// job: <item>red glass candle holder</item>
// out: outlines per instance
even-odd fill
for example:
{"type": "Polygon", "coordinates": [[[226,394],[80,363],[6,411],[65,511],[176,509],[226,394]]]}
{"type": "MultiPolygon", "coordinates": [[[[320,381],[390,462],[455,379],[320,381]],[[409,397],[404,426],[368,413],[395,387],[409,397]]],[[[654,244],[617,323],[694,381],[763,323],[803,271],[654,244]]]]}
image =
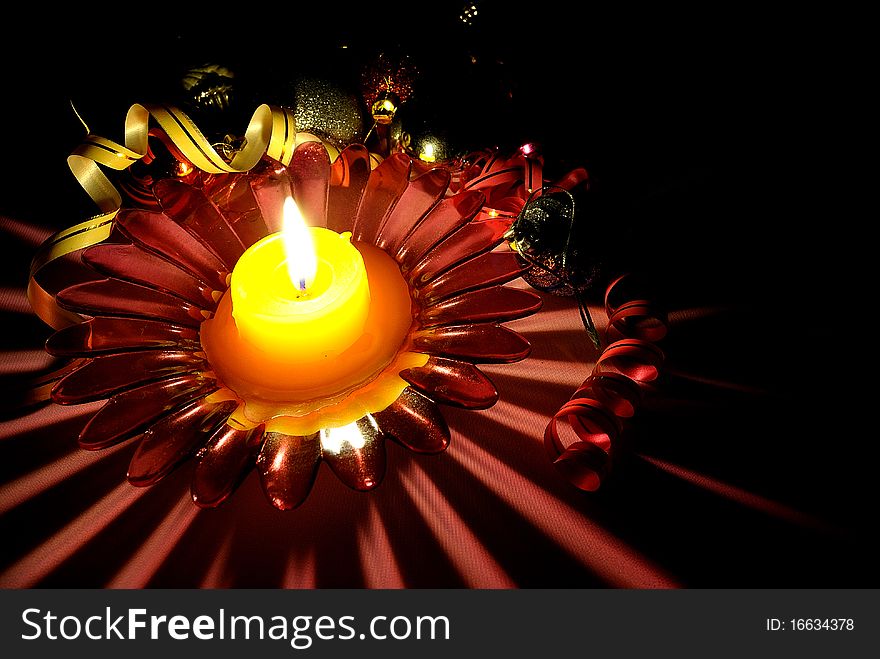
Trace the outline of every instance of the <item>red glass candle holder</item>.
{"type": "Polygon", "coordinates": [[[500,323],[535,313],[542,301],[535,293],[503,285],[523,274],[524,265],[503,242],[509,219],[476,219],[485,199],[480,191],[449,192],[450,172],[396,153],[372,169],[370,154],[361,144],[345,148],[332,162],[322,144],[308,141],[298,146],[288,168],[267,157],[247,173],[211,174],[195,171],[181,178],[164,178],[151,185],[151,203],[119,211],[109,239],[81,251],[81,260],[98,275],[94,279],[62,288],[56,295],[57,305],[80,316],[81,321],[54,333],[46,343],[49,353],[79,360],[51,391],[54,402],[64,405],[107,399],[78,436],[83,449],[102,449],[133,438],[140,441],[128,468],[128,480],[135,486],[151,486],[188,458],[196,460],[191,493],[198,506],[215,507],[227,499],[251,468],[256,467],[265,495],[278,509],[293,509],[306,499],[322,461],[348,486],[363,491],[377,487],[385,472],[385,439],[390,439],[420,454],[444,451],[451,437],[437,403],[484,410],[496,402],[497,390],[476,364],[515,362],[528,356],[529,343],[500,323]],[[285,196],[292,196],[313,225],[352,232],[354,240],[377,247],[393,259],[410,293],[410,328],[400,349],[424,355],[423,365],[388,373],[398,362],[393,360],[370,378],[400,377],[406,386],[390,406],[368,411],[348,427],[343,437],[330,426],[305,435],[285,434],[262,422],[248,427],[237,419],[243,400],[215,372],[201,342],[201,324],[213,316],[237,261],[249,246],[280,229],[278,211],[285,196]]]}

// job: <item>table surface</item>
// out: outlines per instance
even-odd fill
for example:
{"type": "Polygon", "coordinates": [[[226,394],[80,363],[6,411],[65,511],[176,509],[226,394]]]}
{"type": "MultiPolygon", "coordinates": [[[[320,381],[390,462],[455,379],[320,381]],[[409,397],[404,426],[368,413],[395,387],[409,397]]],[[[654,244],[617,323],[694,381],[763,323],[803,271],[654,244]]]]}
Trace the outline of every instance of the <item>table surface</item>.
{"type": "MultiPolygon", "coordinates": [[[[27,257],[48,231],[5,217],[0,228],[14,266],[0,293],[4,339],[0,368],[7,404],[0,425],[0,585],[7,587],[439,587],[443,588],[576,587],[856,587],[875,584],[876,572],[861,528],[866,501],[858,474],[862,446],[856,435],[845,435],[843,399],[830,375],[819,379],[807,345],[823,341],[823,327],[801,328],[799,338],[772,331],[768,308],[710,297],[705,288],[670,278],[665,293],[671,329],[661,344],[667,356],[662,375],[621,436],[611,477],[597,493],[581,492],[565,482],[546,457],[540,438],[548,420],[590,372],[597,355],[584,333],[572,299],[544,294],[544,307],[537,315],[507,324],[532,342],[532,355],[518,364],[483,366],[501,393],[499,403],[484,412],[442,407],[453,434],[450,448],[438,456],[417,456],[389,442],[386,480],[370,494],[350,491],[323,465],[307,502],[294,511],[278,512],[265,501],[254,472],[219,510],[200,510],[189,499],[189,463],[150,489],[133,488],[123,478],[136,442],[93,453],[77,448],[76,433],[100,403],[66,407],[49,404],[19,410],[11,403],[29,376],[53,367],[41,345],[50,332],[29,310],[24,289],[27,257]]],[[[600,307],[592,306],[600,327],[606,319],[600,307]]]]}

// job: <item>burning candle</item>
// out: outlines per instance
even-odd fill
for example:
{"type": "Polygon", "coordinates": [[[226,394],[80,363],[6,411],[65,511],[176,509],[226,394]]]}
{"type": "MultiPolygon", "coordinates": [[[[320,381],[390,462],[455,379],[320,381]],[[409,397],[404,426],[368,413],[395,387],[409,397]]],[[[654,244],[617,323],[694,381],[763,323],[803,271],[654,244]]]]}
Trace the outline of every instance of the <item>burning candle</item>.
{"type": "Polygon", "coordinates": [[[282,362],[319,367],[321,363],[337,357],[359,339],[363,332],[370,306],[370,291],[364,262],[360,253],[351,243],[351,233],[340,234],[324,228],[306,226],[294,201],[288,197],[284,204],[283,231],[267,236],[248,249],[234,268],[231,280],[232,315],[242,339],[271,358],[282,362]]]}
{"type": "Polygon", "coordinates": [[[407,384],[395,374],[405,369],[424,365],[428,355],[408,351],[408,335],[417,311],[396,262],[382,250],[370,244],[351,242],[351,233],[340,234],[325,228],[306,226],[292,199],[285,200],[283,231],[265,237],[246,250],[232,272],[229,290],[222,296],[214,316],[203,323],[200,333],[202,346],[220,381],[242,405],[230,418],[243,427],[265,423],[268,430],[302,435],[351,423],[367,413],[384,409],[398,397],[407,384]]]}

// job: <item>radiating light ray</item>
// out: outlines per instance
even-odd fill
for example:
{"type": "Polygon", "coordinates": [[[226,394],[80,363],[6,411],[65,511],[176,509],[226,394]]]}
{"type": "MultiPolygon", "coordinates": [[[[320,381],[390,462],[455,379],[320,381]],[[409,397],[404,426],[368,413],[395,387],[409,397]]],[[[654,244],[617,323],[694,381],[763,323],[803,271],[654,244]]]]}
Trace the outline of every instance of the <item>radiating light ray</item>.
{"type": "Polygon", "coordinates": [[[43,350],[29,350],[9,351],[0,353],[0,375],[23,375],[32,374],[47,368],[53,364],[57,359],[43,350]]]}
{"type": "MultiPolygon", "coordinates": [[[[231,572],[228,567],[230,557],[232,549],[234,533],[234,529],[230,528],[226,533],[224,538],[215,551],[209,567],[204,576],[200,585],[201,589],[214,589],[227,588],[231,586],[231,572]]],[[[195,507],[191,500],[189,503],[191,507],[195,507]]]]}
{"type": "MultiPolygon", "coordinates": [[[[534,369],[570,370],[573,364],[581,365],[594,363],[600,354],[593,345],[586,331],[582,326],[575,328],[562,328],[555,330],[538,329],[531,331],[517,327],[510,327],[522,335],[531,344],[531,351],[528,359],[521,363],[524,370],[530,370],[534,373],[534,369]]],[[[600,337],[603,330],[599,329],[600,337]]]]}
{"type": "Polygon", "coordinates": [[[676,325],[700,320],[718,315],[734,312],[734,308],[726,306],[702,306],[682,309],[672,310],[668,312],[667,317],[669,325],[676,325]]]}
{"type": "MultiPolygon", "coordinates": [[[[546,369],[541,372],[540,386],[550,388],[572,388],[571,393],[591,374],[594,364],[590,362],[568,362],[566,368],[546,369]]],[[[523,366],[516,364],[480,364],[479,369],[485,373],[497,385],[502,385],[506,382],[527,383],[534,386],[536,379],[534,373],[538,360],[526,360],[523,366]]]]}
{"type": "Polygon", "coordinates": [[[291,554],[284,577],[282,587],[286,589],[313,589],[317,587],[316,564],[314,552],[314,548],[310,547],[305,554],[291,554]]]}
{"type": "MultiPolygon", "coordinates": [[[[529,409],[506,400],[501,400],[490,409],[482,412],[484,416],[505,431],[504,435],[520,437],[524,440],[528,440],[537,445],[543,445],[543,436],[526,436],[523,432],[521,425],[531,423],[533,427],[544,429],[549,417],[537,410],[535,406],[529,409]],[[512,419],[518,420],[514,423],[512,419]]],[[[450,421],[453,421],[455,412],[448,415],[450,421]]],[[[455,440],[463,433],[457,432],[455,440]]],[[[560,404],[566,402],[561,400],[560,404]]]]}
{"type": "Polygon", "coordinates": [[[105,587],[111,589],[138,589],[145,588],[195,520],[201,509],[194,505],[188,490],[167,514],[147,539],[105,587]]]}
{"type": "Polygon", "coordinates": [[[672,376],[711,387],[762,396],[767,396],[772,395],[772,391],[751,385],[738,383],[688,372],[666,365],[664,368],[664,374],[668,376],[672,376]]]}
{"type": "Polygon", "coordinates": [[[60,458],[16,479],[0,487],[0,515],[4,514],[9,511],[52,488],[69,478],[129,446],[127,441],[98,452],[94,452],[76,449],[71,453],[65,455],[60,458]]]}
{"type": "Polygon", "coordinates": [[[26,290],[20,288],[0,287],[0,312],[15,313],[31,315],[34,313],[27,298],[26,290]]]}
{"type": "Polygon", "coordinates": [[[4,216],[0,220],[0,226],[5,234],[12,236],[29,246],[36,248],[52,235],[52,231],[45,228],[26,223],[4,216]]]}
{"type": "MultiPolygon", "coordinates": [[[[482,413],[496,419],[501,423],[512,418],[507,415],[511,413],[521,415],[512,419],[528,417],[538,425],[525,426],[532,428],[545,426],[553,414],[568,401],[571,396],[582,383],[584,379],[577,379],[570,383],[537,387],[534,378],[519,378],[515,387],[510,387],[511,381],[500,377],[492,380],[497,384],[501,399],[492,407],[482,413]]],[[[517,427],[522,428],[522,424],[507,424],[511,428],[517,427]]]]}
{"type": "MultiPolygon", "coordinates": [[[[546,421],[546,417],[540,412],[537,406],[527,407],[515,402],[508,400],[501,400],[491,408],[482,413],[493,419],[498,423],[513,432],[522,432],[516,430],[520,425],[511,421],[510,414],[522,415],[519,417],[513,417],[514,419],[521,418],[523,414],[532,416],[536,419],[540,418],[546,421]]],[[[559,401],[560,405],[566,401],[559,401]]],[[[535,437],[536,441],[541,438],[535,437]]]]}
{"type": "Polygon", "coordinates": [[[443,548],[445,553],[469,588],[499,589],[506,588],[516,588],[515,584],[458,514],[442,493],[431,481],[422,469],[413,462],[411,472],[401,474],[401,482],[435,538],[443,548]]]}
{"type": "MultiPolygon", "coordinates": [[[[585,359],[597,353],[585,329],[576,305],[572,302],[571,309],[549,309],[543,308],[536,314],[505,322],[504,326],[524,336],[535,348],[548,345],[565,349],[566,354],[585,359]],[[583,341],[578,341],[578,337],[583,337],[583,341]]],[[[607,320],[604,310],[590,308],[590,315],[600,335],[605,331],[607,320]]]]}
{"type": "MultiPolygon", "coordinates": [[[[525,337],[531,345],[533,354],[526,359],[527,365],[516,368],[519,364],[504,364],[508,367],[504,372],[511,374],[519,374],[534,373],[534,368],[542,371],[569,369],[575,364],[593,364],[595,356],[584,354],[568,352],[564,354],[553,355],[543,354],[544,350],[549,349],[549,344],[545,346],[539,345],[533,336],[526,334],[525,337]],[[542,354],[534,354],[537,349],[541,350],[542,354]]],[[[478,364],[479,369],[483,370],[490,364],[478,364]]]]}
{"type": "MultiPolygon", "coordinates": [[[[506,322],[504,325],[524,335],[532,341],[550,344],[556,349],[576,350],[582,352],[596,354],[596,349],[591,342],[588,334],[579,319],[578,325],[562,325],[555,327],[549,327],[545,325],[537,325],[533,328],[526,328],[519,326],[514,327],[514,323],[519,321],[506,322]]],[[[600,335],[603,328],[599,327],[600,335]]]]}
{"type": "Polygon", "coordinates": [[[96,401],[89,403],[80,404],[72,406],[49,405],[10,420],[0,422],[0,441],[12,439],[18,436],[41,430],[46,430],[55,425],[93,414],[107,401],[96,401]]]}
{"type": "Polygon", "coordinates": [[[613,587],[624,588],[676,588],[681,586],[673,578],[618,538],[595,523],[515,470],[509,467],[462,435],[452,443],[447,454],[489,489],[576,560],[613,587]]]}
{"type": "Polygon", "coordinates": [[[369,589],[398,589],[405,588],[405,582],[397,562],[387,531],[374,501],[370,500],[369,515],[365,527],[361,527],[358,531],[358,543],[362,572],[364,579],[365,587],[369,589]],[[384,557],[383,561],[376,561],[377,556],[384,557]]]}
{"type": "MultiPolygon", "coordinates": [[[[504,324],[511,327],[516,326],[517,331],[544,331],[549,327],[566,330],[583,329],[577,306],[572,297],[570,306],[552,309],[545,306],[539,311],[540,321],[536,321],[535,316],[528,316],[523,318],[505,322],[504,324]]],[[[594,308],[590,308],[590,312],[596,322],[604,321],[604,312],[594,308]]],[[[530,290],[527,286],[526,290],[530,290]]],[[[604,326],[604,322],[600,323],[604,326]]]]}
{"type": "Polygon", "coordinates": [[[136,488],[124,481],[71,522],[0,574],[0,588],[31,588],[35,586],[119,517],[146,492],[143,488],[136,488]]]}
{"type": "Polygon", "coordinates": [[[643,454],[636,454],[640,458],[659,469],[680,479],[690,484],[704,489],[736,503],[796,525],[826,531],[835,531],[833,527],[820,519],[781,503],[747,491],[741,488],[668,462],[643,454]]]}

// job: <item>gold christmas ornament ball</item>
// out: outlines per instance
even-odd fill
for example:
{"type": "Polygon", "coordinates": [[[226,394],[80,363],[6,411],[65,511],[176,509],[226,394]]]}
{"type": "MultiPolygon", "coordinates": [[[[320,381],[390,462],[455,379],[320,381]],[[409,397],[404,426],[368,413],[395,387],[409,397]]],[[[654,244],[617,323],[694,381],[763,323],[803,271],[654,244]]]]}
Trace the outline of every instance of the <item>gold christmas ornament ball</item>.
{"type": "Polygon", "coordinates": [[[384,91],[379,93],[375,101],[371,107],[371,114],[373,118],[378,124],[385,125],[391,124],[399,106],[400,102],[398,95],[393,92],[388,91],[384,91]]]}
{"type": "Polygon", "coordinates": [[[413,84],[418,74],[418,70],[413,60],[408,55],[394,55],[382,52],[361,71],[361,86],[362,96],[366,107],[370,109],[375,121],[384,124],[390,123],[398,107],[409,99],[413,92],[413,84]],[[391,103],[383,103],[386,99],[391,103]]]}

